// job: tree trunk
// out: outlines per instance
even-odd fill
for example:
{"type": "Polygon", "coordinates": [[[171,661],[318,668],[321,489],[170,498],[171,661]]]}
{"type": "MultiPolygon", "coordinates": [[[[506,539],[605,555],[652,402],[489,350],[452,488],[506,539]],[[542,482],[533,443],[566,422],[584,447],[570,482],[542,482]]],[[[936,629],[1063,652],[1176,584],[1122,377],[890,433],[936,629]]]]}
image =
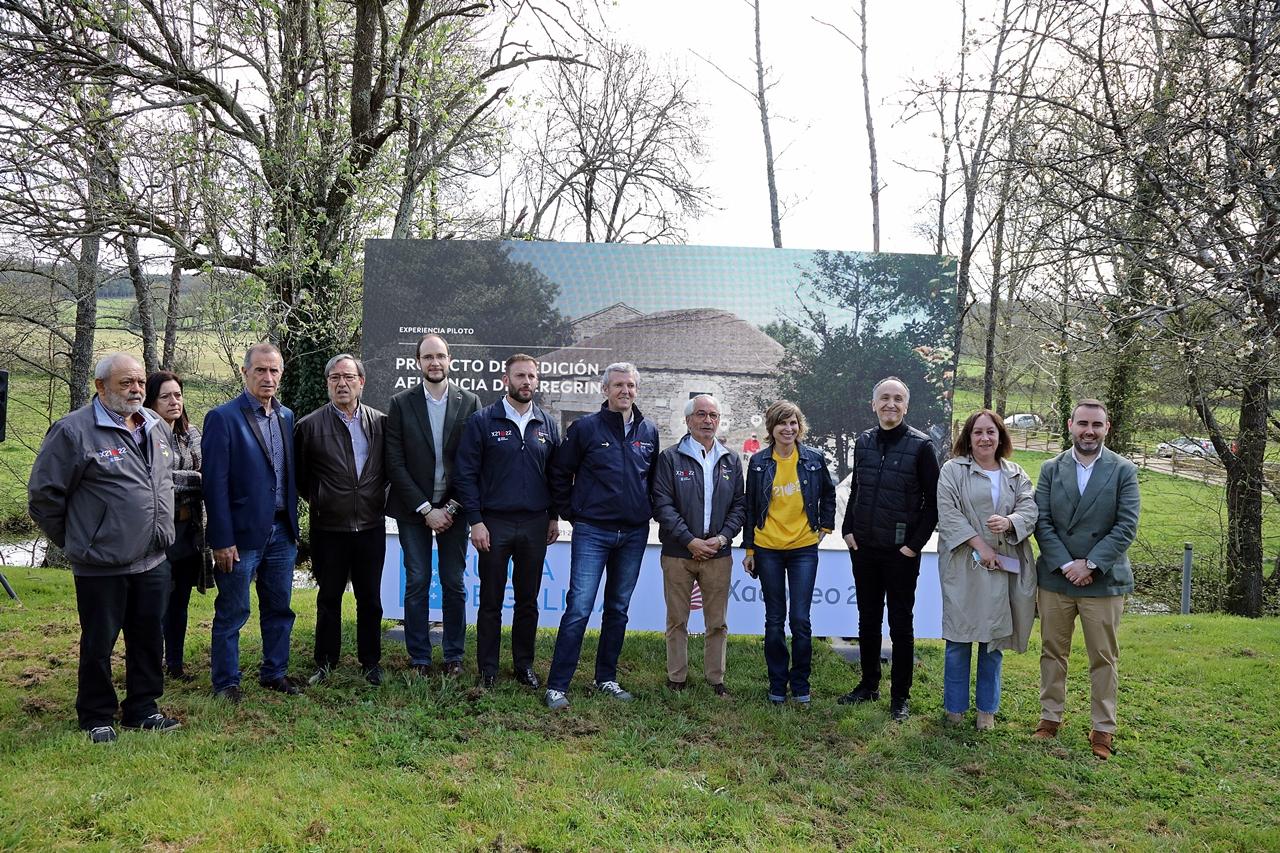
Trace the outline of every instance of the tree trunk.
{"type": "Polygon", "coordinates": [[[180,262],[176,258],[171,266],[164,331],[163,352],[160,367],[167,370],[175,370],[179,307],[183,268],[180,262]]]}
{"type": "Polygon", "coordinates": [[[139,255],[137,237],[130,233],[123,236],[123,241],[129,273],[134,290],[143,349],[143,366],[148,376],[158,369],[160,360],[157,351],[157,340],[152,305],[153,301],[139,255]]]}
{"type": "Polygon", "coordinates": [[[1263,570],[1262,518],[1263,463],[1267,438],[1268,380],[1259,377],[1245,384],[1241,396],[1238,441],[1238,450],[1226,468],[1227,478],[1226,493],[1228,516],[1227,566],[1228,584],[1226,610],[1235,615],[1257,617],[1262,616],[1263,570]]]}
{"type": "Polygon", "coordinates": [[[1071,446],[1072,441],[1069,425],[1073,407],[1071,387],[1070,352],[1070,341],[1068,335],[1069,309],[1073,278],[1070,266],[1070,259],[1064,259],[1062,277],[1060,326],[1059,331],[1059,356],[1057,376],[1056,403],[1055,407],[1063,450],[1071,446]]]}
{"type": "Polygon", "coordinates": [[[878,163],[870,95],[867,62],[868,45],[867,38],[866,0],[861,0],[859,17],[861,25],[861,40],[859,49],[861,56],[861,73],[868,145],[869,151],[870,193],[872,216],[873,253],[880,253],[880,210],[879,201],[880,185],[878,177],[878,163]]]}
{"type": "MultiPolygon", "coordinates": [[[[996,363],[996,348],[1001,290],[1001,278],[1006,217],[1003,203],[997,212],[992,253],[992,275],[985,338],[985,361],[983,381],[983,407],[989,410],[993,407],[996,363]]],[[[1006,187],[1009,181],[1007,174],[1004,180],[1006,187]]]]}
{"type": "Polygon", "coordinates": [[[92,395],[90,388],[94,363],[94,342],[97,312],[98,261],[101,237],[96,230],[81,238],[80,253],[75,266],[75,287],[76,299],[74,337],[70,360],[68,380],[71,411],[77,409],[88,403],[92,395]]]}
{"type": "Polygon", "coordinates": [[[352,342],[339,319],[333,315],[331,308],[337,298],[339,287],[328,271],[309,270],[294,274],[292,282],[277,285],[312,295],[305,306],[294,305],[292,322],[280,332],[276,342],[283,356],[284,370],[280,390],[280,400],[300,417],[324,405],[328,400],[324,371],[328,359],[337,353],[352,350],[352,342]]]}
{"type": "Polygon", "coordinates": [[[765,77],[761,43],[760,5],[759,0],[754,0],[755,61],[757,76],[757,91],[756,98],[761,120],[766,159],[766,174],[770,203],[771,224],[774,247],[780,249],[783,245],[782,240],[778,196],[775,173],[775,167],[766,94],[765,77]]]}

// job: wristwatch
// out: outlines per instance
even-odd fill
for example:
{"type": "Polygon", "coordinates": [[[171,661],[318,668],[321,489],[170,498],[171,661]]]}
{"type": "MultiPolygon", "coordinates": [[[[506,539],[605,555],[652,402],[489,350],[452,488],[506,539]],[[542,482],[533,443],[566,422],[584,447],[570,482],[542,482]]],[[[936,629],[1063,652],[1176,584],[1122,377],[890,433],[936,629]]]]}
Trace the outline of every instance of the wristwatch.
{"type": "Polygon", "coordinates": [[[1095,571],[1099,569],[1098,565],[1091,560],[1086,559],[1086,567],[1091,571],[1095,571]]]}
{"type": "Polygon", "coordinates": [[[727,547],[729,545],[729,541],[723,534],[719,534],[716,538],[719,543],[721,548],[727,547]]]}

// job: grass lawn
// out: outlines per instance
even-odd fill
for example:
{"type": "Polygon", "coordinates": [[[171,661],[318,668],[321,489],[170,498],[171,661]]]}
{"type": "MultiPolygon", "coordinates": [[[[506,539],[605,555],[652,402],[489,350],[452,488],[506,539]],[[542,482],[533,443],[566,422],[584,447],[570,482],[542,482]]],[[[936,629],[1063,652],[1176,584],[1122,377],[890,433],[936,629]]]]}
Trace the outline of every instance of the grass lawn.
{"type": "MultiPolygon", "coordinates": [[[[226,707],[209,698],[207,668],[211,596],[194,598],[187,662],[202,678],[168,692],[162,706],[186,720],[182,731],[160,736],[127,733],[113,746],[92,747],[73,724],[77,630],[71,577],[54,570],[10,571],[27,607],[0,613],[0,848],[129,850],[454,849],[518,850],[635,849],[799,849],[1064,850],[1084,848],[1280,850],[1280,716],[1275,713],[1275,674],[1280,666],[1280,634],[1276,621],[1210,616],[1132,616],[1123,621],[1119,754],[1104,764],[1087,752],[1087,664],[1079,637],[1069,687],[1068,719],[1060,740],[1045,746],[1029,739],[1037,714],[1037,651],[1006,657],[1003,708],[992,733],[942,726],[940,706],[942,651],[940,642],[921,642],[912,719],[901,726],[888,721],[886,703],[849,710],[833,700],[856,683],[856,673],[820,641],[815,648],[813,709],[767,708],[761,639],[743,636],[730,640],[728,684],[735,698],[721,703],[702,686],[678,695],[664,691],[664,642],[658,634],[630,635],[622,659],[622,681],[639,696],[631,706],[586,695],[581,670],[566,714],[551,715],[530,692],[507,679],[490,695],[471,689],[473,648],[463,682],[407,678],[403,646],[387,646],[389,680],[381,689],[365,686],[352,665],[336,673],[333,683],[291,700],[249,684],[242,706],[226,707]]],[[[304,675],[314,624],[314,593],[295,594],[294,673],[304,675]]],[[[246,672],[255,669],[260,649],[255,627],[242,642],[246,672]]],[[[539,636],[538,668],[545,673],[554,633],[539,636]]]]}

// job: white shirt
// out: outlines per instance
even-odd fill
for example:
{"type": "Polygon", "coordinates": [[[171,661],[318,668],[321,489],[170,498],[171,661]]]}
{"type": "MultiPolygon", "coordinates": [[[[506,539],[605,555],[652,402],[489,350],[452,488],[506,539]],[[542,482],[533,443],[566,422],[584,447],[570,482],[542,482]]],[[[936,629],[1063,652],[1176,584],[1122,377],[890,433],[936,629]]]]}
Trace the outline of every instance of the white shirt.
{"type": "MultiPolygon", "coordinates": [[[[1071,450],[1072,457],[1076,464],[1077,483],[1080,494],[1083,495],[1087,487],[1089,481],[1092,474],[1092,470],[1101,455],[1100,451],[1088,465],[1084,464],[1076,454],[1074,447],[1071,450]]],[[[1064,569],[1071,564],[1067,563],[1059,568],[1064,569]]]]}
{"type": "Polygon", "coordinates": [[[697,538],[702,538],[702,534],[711,532],[710,528],[716,464],[728,451],[720,441],[714,441],[711,449],[707,450],[688,433],[682,441],[680,448],[681,452],[698,460],[703,470],[704,500],[704,513],[703,530],[698,533],[697,538]]]}
{"type": "MultiPolygon", "coordinates": [[[[439,410],[439,423],[443,426],[444,418],[444,412],[449,396],[447,383],[444,392],[438,400],[432,395],[425,380],[422,384],[425,397],[429,407],[434,407],[439,410]]],[[[437,454],[435,476],[437,484],[443,480],[443,454],[437,454]]],[[[416,509],[420,513],[432,505],[431,501],[425,501],[416,509]]],[[[433,498],[437,496],[433,493],[433,498]]]]}
{"type": "Polygon", "coordinates": [[[998,511],[998,507],[1001,490],[1001,485],[1002,473],[999,469],[992,471],[979,468],[981,472],[990,482],[990,487],[993,511],[998,511]]]}
{"type": "Polygon", "coordinates": [[[504,395],[502,399],[506,416],[516,424],[523,439],[526,426],[533,417],[534,409],[531,401],[524,415],[520,413],[511,405],[509,396],[504,395]]]}
{"type": "Polygon", "coordinates": [[[1073,446],[1071,450],[1072,457],[1076,464],[1077,483],[1080,494],[1083,495],[1086,489],[1092,473],[1092,469],[1101,455],[1101,453],[1094,457],[1093,461],[1087,464],[1083,463],[1077,455],[1073,446]]]}

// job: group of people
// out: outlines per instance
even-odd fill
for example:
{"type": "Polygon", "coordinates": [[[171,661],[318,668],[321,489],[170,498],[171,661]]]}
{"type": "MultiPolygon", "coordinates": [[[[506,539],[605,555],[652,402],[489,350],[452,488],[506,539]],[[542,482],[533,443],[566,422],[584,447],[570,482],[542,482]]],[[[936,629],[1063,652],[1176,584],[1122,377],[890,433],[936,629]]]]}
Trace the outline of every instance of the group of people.
{"type": "MultiPolygon", "coordinates": [[[[76,706],[79,723],[95,743],[116,740],[116,726],[169,732],[181,723],[158,709],[165,677],[189,681],[182,656],[190,593],[216,587],[210,652],[212,691],[231,703],[242,701],[239,635],[250,615],[250,584],[257,585],[262,645],[257,681],[263,688],[294,696],[305,688],[288,674],[300,496],[309,503],[311,563],[319,586],[311,686],[325,681],[340,661],[343,592],[350,582],[356,602],[356,647],[363,678],[381,684],[381,581],[387,515],[396,521],[405,570],[404,631],[410,666],[420,676],[434,672],[429,603],[433,566],[442,592],[441,674],[461,675],[466,626],[463,574],[468,540],[478,553],[477,673],[483,689],[497,685],[503,609],[509,580],[514,599],[511,633],[512,676],[564,710],[601,583],[605,591],[591,688],[621,702],[633,697],[619,682],[618,661],[652,518],[658,525],[666,613],[667,689],[684,691],[689,677],[688,624],[694,585],[700,590],[705,628],[704,677],[715,696],[724,697],[732,543],[741,532],[744,572],[761,583],[769,703],[809,704],[812,646],[810,615],[821,540],[835,529],[836,488],[823,450],[802,443],[808,426],[797,404],[779,399],[764,414],[765,444],[742,456],[723,444],[719,401],[703,393],[684,404],[687,433],[673,446],[660,450],[657,427],[635,406],[641,377],[631,363],[611,363],[602,374],[603,405],[565,429],[537,403],[538,361],[520,352],[504,362],[504,397],[488,406],[449,379],[451,359],[445,339],[428,333],[416,348],[422,382],[393,396],[386,414],[361,403],[365,366],[351,353],[336,354],[324,368],[330,403],[298,420],[276,398],[285,366],[276,346],[256,343],[244,356],[242,395],[207,412],[202,433],[187,420],[180,377],[164,370],[147,378],[136,358],[116,352],[97,363],[94,400],[50,427],[28,485],[30,515],[72,564],[82,632],[76,706]],[[572,523],[569,589],[545,685],[533,666],[539,593],[547,547],[560,536],[560,520],[572,523]],[[126,698],[120,703],[112,685],[111,654],[121,631],[126,641],[126,698]]],[[[1116,629],[1132,579],[1126,552],[1136,533],[1138,498],[1135,468],[1102,446],[1109,424],[1103,403],[1083,399],[1070,417],[1072,447],[1044,464],[1037,485],[1011,460],[1011,440],[999,416],[985,409],[969,416],[941,470],[932,440],[905,422],[911,392],[890,376],[874,385],[870,404],[878,425],[857,435],[842,537],[850,552],[857,599],[861,681],[839,703],[862,704],[880,699],[882,624],[886,604],[892,645],[889,715],[905,721],[915,662],[913,612],[922,551],[937,529],[945,652],[944,707],[948,721],[960,724],[969,706],[972,647],[977,643],[976,728],[990,729],[999,706],[1002,650],[1026,650],[1038,599],[1041,622],[1041,718],[1034,737],[1053,738],[1061,725],[1072,632],[1079,615],[1091,663],[1093,752],[1109,758],[1116,721],[1116,629]]]]}

